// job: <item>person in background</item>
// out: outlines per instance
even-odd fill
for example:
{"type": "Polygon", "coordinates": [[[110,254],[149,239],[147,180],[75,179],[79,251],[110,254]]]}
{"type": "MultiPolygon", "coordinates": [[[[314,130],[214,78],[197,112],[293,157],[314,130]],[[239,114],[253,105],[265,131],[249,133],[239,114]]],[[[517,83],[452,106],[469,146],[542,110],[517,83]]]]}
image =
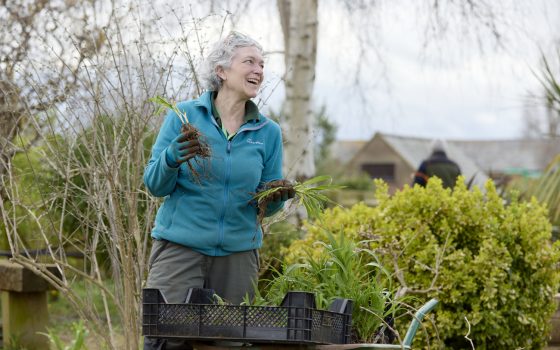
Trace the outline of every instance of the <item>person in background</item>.
{"type": "MultiPolygon", "coordinates": [[[[190,140],[182,130],[181,120],[175,112],[169,110],[153,146],[151,158],[145,170],[144,183],[152,195],[165,198],[157,214],[151,235],[153,239],[146,288],[158,288],[169,303],[184,303],[189,288],[202,288],[213,289],[217,295],[228,303],[239,304],[246,295],[252,297],[259,267],[258,250],[262,244],[262,230],[257,221],[258,209],[251,197],[269,183],[288,182],[282,178],[282,139],[279,125],[261,114],[252,99],[256,96],[263,81],[264,60],[262,46],[250,37],[237,32],[232,32],[216,44],[207,56],[201,77],[207,91],[197,99],[178,103],[177,108],[201,134],[199,140],[190,140]],[[203,141],[208,146],[210,155],[205,158],[199,156],[203,141]]],[[[145,337],[144,349],[180,349],[189,348],[188,344],[179,340],[145,337]]],[[[268,216],[281,209],[285,200],[294,197],[293,189],[283,189],[272,194],[271,202],[264,213],[268,216]]]]}
{"type": "Polygon", "coordinates": [[[416,184],[425,187],[429,179],[434,176],[440,178],[442,181],[444,188],[452,188],[455,186],[457,179],[461,174],[461,170],[457,163],[447,157],[445,150],[444,142],[440,140],[437,140],[433,143],[431,155],[421,163],[418,169],[414,175],[413,185],[416,184]]]}

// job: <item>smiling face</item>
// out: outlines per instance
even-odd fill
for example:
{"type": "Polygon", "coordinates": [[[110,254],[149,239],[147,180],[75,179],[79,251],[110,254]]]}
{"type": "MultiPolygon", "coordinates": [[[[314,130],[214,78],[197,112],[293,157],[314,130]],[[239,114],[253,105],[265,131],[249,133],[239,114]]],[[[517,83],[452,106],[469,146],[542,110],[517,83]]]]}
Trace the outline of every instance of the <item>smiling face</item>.
{"type": "Polygon", "coordinates": [[[242,99],[247,99],[254,98],[257,94],[264,77],[263,71],[264,67],[263,57],[259,49],[255,47],[241,47],[236,49],[229,68],[218,67],[217,74],[223,80],[221,90],[227,90],[236,94],[242,99]]]}

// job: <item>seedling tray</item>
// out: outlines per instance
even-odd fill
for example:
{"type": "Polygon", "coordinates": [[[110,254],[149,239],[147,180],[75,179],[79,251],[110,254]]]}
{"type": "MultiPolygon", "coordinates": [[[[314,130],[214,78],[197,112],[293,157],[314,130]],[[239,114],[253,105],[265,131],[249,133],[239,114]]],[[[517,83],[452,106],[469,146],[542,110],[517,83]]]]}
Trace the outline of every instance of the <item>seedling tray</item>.
{"type": "Polygon", "coordinates": [[[143,289],[143,335],[153,337],[175,337],[196,340],[220,340],[239,341],[251,343],[326,344],[345,344],[350,342],[352,301],[347,299],[336,299],[328,310],[316,310],[314,294],[305,292],[291,292],[287,293],[280,307],[210,304],[211,298],[200,298],[200,294],[189,291],[188,296],[198,295],[182,304],[171,304],[166,302],[164,297],[158,289],[143,289]]]}

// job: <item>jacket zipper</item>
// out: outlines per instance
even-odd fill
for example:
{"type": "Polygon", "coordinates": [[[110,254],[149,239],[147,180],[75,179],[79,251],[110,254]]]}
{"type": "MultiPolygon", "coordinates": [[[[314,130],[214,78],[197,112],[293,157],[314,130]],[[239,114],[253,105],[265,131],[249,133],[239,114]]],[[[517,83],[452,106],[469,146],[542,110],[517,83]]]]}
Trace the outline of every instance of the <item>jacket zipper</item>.
{"type": "Polygon", "coordinates": [[[231,171],[231,140],[227,140],[226,157],[226,167],[224,188],[223,205],[222,211],[220,219],[220,223],[219,238],[218,247],[221,248],[224,240],[225,213],[226,213],[228,201],[229,201],[229,186],[231,171]]]}
{"type": "MultiPolygon", "coordinates": [[[[231,173],[232,160],[231,159],[231,148],[232,140],[239,134],[242,132],[261,129],[264,124],[257,127],[247,127],[245,128],[241,127],[235,135],[231,139],[227,140],[226,153],[226,168],[224,184],[223,203],[222,213],[221,214],[219,224],[219,230],[218,245],[215,250],[216,254],[218,253],[218,249],[222,247],[224,241],[225,231],[224,233],[225,221],[225,216],[229,199],[229,185],[231,173]]],[[[212,119],[217,128],[219,129],[219,127],[213,118],[212,119]]],[[[222,135],[225,139],[225,136],[220,129],[219,131],[222,135]]]]}

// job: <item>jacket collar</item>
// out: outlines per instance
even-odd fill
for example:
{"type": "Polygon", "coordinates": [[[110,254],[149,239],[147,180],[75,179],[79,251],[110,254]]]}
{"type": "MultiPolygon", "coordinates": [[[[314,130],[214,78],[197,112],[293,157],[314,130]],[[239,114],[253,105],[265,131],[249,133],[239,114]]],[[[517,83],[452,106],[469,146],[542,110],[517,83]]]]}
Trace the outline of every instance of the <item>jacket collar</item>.
{"type": "Polygon", "coordinates": [[[205,108],[211,115],[212,112],[212,99],[211,101],[212,96],[212,92],[210,91],[206,91],[197,99],[195,101],[195,105],[198,106],[205,108]]]}
{"type": "MultiPolygon", "coordinates": [[[[210,115],[213,115],[212,111],[213,105],[213,99],[214,91],[206,91],[196,100],[195,105],[205,108],[210,115]]],[[[251,120],[257,123],[262,120],[262,119],[257,106],[252,100],[248,100],[246,106],[246,111],[245,120],[247,121],[251,120]]]]}

